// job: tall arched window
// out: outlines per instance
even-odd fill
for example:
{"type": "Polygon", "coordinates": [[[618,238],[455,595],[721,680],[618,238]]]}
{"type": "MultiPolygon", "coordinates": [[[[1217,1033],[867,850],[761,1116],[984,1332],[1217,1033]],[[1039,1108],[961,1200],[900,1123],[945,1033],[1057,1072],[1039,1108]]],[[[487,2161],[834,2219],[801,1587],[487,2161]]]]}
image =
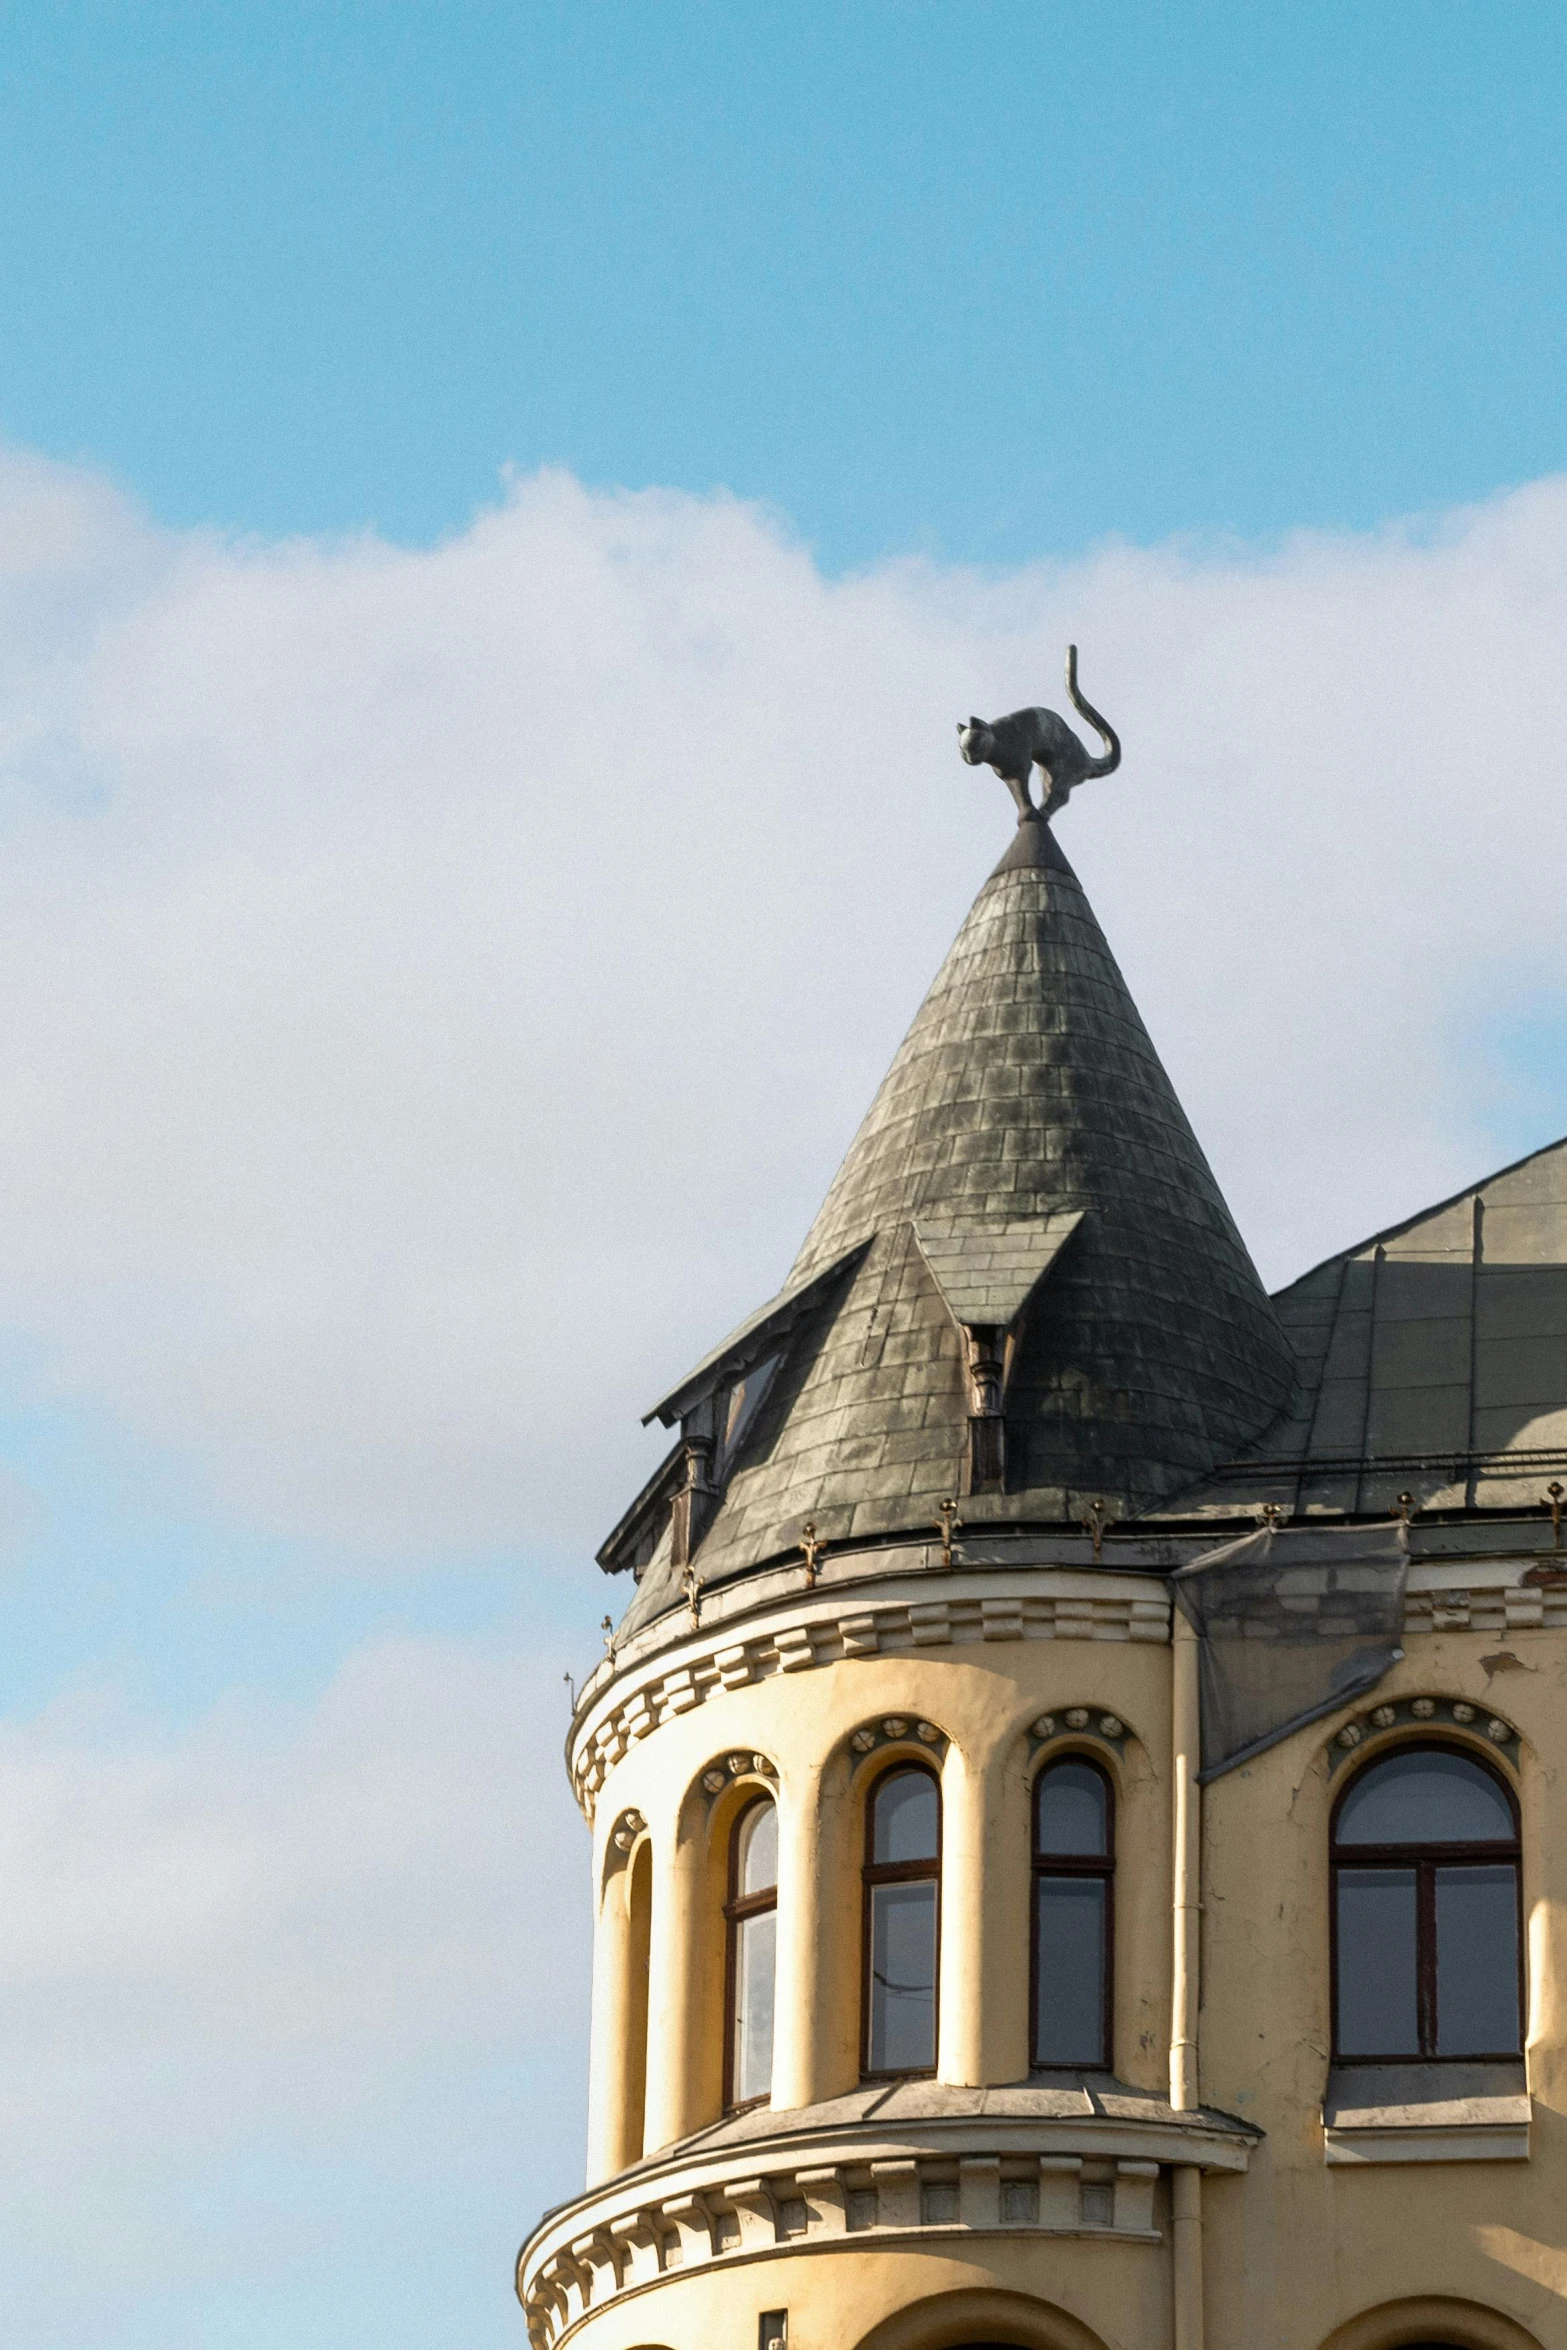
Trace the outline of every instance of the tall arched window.
{"type": "Polygon", "coordinates": [[[936,2064],[939,1943],[940,1794],[934,1774],[920,1766],[894,1768],[875,1784],[867,1809],[864,1885],[864,1983],[862,2068],[867,2078],[930,2073],[936,2064]]]}
{"type": "Polygon", "coordinates": [[[1073,1755],[1047,1766],[1036,1779],[1034,1808],[1033,2063],[1040,2067],[1109,2068],[1111,2063],[1113,1924],[1113,1794],[1107,1775],[1092,1761],[1073,1755]]]}
{"type": "Polygon", "coordinates": [[[1520,2053],[1522,2001],[1518,1822],[1511,1793],[1493,1770],[1461,1750],[1430,1747],[1401,1749],[1361,1771],[1338,1803],[1333,1825],[1334,2047],[1345,2061],[1514,2057],[1520,2053]]]}
{"type": "Polygon", "coordinates": [[[725,2105],[732,2108],[759,2102],[770,2094],[773,2051],[777,1905],[778,1816],[774,1803],[763,1795],[747,1805],[733,1826],[730,1842],[727,1917],[727,2011],[725,2105]]]}

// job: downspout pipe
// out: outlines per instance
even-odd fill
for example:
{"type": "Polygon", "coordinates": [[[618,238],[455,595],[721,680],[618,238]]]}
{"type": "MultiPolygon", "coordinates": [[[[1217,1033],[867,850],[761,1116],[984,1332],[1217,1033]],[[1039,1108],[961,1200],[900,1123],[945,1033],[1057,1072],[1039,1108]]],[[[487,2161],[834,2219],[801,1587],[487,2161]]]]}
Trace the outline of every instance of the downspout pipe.
{"type": "Polygon", "coordinates": [[[1200,1990],[1200,1854],[1201,1850],[1200,1727],[1197,1632],[1178,1606],[1172,1608],[1173,1951],[1170,2050],[1170,2103],[1177,2112],[1192,2111],[1200,2104],[1197,2037],[1200,1990]]]}
{"type": "MultiPolygon", "coordinates": [[[[1179,1607],[1172,1605],[1172,2004],[1169,2057],[1170,2101],[1175,2112],[1194,2112],[1200,2104],[1198,2025],[1200,1994],[1200,1904],[1201,1833],[1199,1647],[1197,1632],[1179,1607]]],[[[1196,2164],[1179,2164],[1172,2174],[1172,2277],[1174,2350],[1204,2350],[1202,2172],[1196,2164]]]]}

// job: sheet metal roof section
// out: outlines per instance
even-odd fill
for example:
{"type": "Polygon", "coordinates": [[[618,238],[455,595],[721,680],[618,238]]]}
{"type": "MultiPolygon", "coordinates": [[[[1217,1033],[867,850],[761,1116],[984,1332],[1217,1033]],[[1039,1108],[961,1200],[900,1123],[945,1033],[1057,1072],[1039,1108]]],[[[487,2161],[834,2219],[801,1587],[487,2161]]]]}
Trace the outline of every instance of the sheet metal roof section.
{"type": "Polygon", "coordinates": [[[1242,1457],[1170,1510],[1170,1514],[1228,1514],[1269,1501],[1306,1514],[1384,1514],[1406,1490],[1426,1509],[1533,1507],[1553,1477],[1567,1482],[1567,1143],[1564,1138],[1312,1269],[1275,1300],[1301,1360],[1302,1382],[1295,1406],[1242,1457]]]}
{"type": "Polygon", "coordinates": [[[793,1269],[791,1284],[835,1264],[868,1231],[876,1235],[829,1321],[785,1363],[696,1559],[704,1581],[788,1549],[809,1517],[826,1541],[923,1528],[956,1482],[967,1426],[958,1334],[913,1231],[989,1221],[1012,1231],[1083,1217],[1027,1318],[1007,1393],[1008,1492],[966,1501],[966,1522],[1075,1523],[1091,1497],[1105,1495],[1123,1515],[1187,1486],[1248,1444],[1286,1405],[1295,1375],[1293,1353],[1078,882],[1046,823],[1026,822],[979,895],[847,1154],[793,1269]]]}

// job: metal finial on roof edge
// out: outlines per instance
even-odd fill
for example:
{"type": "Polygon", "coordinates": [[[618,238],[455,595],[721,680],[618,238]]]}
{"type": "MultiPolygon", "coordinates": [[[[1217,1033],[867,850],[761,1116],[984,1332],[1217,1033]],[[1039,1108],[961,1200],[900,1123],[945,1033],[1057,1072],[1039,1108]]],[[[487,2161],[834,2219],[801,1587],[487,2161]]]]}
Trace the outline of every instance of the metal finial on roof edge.
{"type": "Polygon", "coordinates": [[[966,764],[987,764],[1006,783],[1018,808],[1019,824],[1050,817],[1063,806],[1078,783],[1114,772],[1120,763],[1121,747],[1115,731],[1078,690],[1076,645],[1067,647],[1065,677],[1070,702],[1101,737],[1107,747],[1103,756],[1093,757],[1072,727],[1057,712],[1037,706],[1021,709],[989,723],[975,716],[958,724],[960,753],[966,764]],[[1043,801],[1037,809],[1031,795],[1032,770],[1038,765],[1046,781],[1043,801]]]}

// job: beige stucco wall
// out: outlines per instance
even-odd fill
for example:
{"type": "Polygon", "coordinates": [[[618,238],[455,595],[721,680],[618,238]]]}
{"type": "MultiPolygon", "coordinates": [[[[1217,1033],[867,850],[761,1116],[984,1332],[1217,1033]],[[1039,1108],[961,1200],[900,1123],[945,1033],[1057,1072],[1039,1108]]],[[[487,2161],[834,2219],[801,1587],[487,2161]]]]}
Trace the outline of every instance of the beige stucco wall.
{"type": "MultiPolygon", "coordinates": [[[[781,1823],[779,2010],[774,2105],[793,2110],[858,2086],[863,1799],[868,1781],[898,1751],[930,1755],[913,1726],[935,1725],[944,1809],[940,2080],[969,2088],[1025,2081],[1028,2064],[1030,1724],[1076,1707],[1119,1717],[1123,1742],[1065,1734],[1106,1763],[1117,1791],[1115,2054],[1120,2079],[1162,2096],[1168,2084],[1171,1943],[1170,1647],[1155,1638],[991,1638],[772,1672],[663,1719],[611,1766],[594,1800],[595,1884],[604,1889],[595,1986],[594,2139],[600,2177],[626,2157],[624,2063],[612,2041],[626,2021],[627,1880],[644,1844],[652,1891],[645,2156],[718,2120],[722,2093],[724,1838],[748,1789],[775,1786],[781,1823]],[[911,1726],[901,1745],[855,1756],[851,1733],[896,1716],[911,1726]],[[729,1757],[760,1756],[768,1771],[730,1773],[729,1757]],[[628,1855],[613,1840],[628,1816],[639,1822],[628,1855]],[[727,1774],[716,1798],[700,1782],[715,1766],[727,1774]]],[[[1262,2131],[1245,2174],[1207,2177],[1203,2219],[1207,2350],[1322,2350],[1384,2350],[1418,2321],[1478,2350],[1567,2350],[1567,1850],[1560,1800],[1567,1755],[1567,1626],[1416,1635],[1376,1698],[1462,1697],[1517,1727],[1529,1968],[1530,2160],[1326,2167],[1320,2111],[1329,2045],[1327,1814],[1351,1764],[1328,1774],[1340,1716],[1311,1727],[1209,1789],[1203,1808],[1201,2098],[1262,2131]],[[1375,2313],[1421,2300],[1425,2318],[1375,2313]]],[[[975,2235],[959,2244],[787,2246],[640,2281],[573,2314],[564,2336],[590,2350],[754,2344],[759,2311],[788,2307],[790,2350],[906,2350],[876,2330],[931,2301],[930,2322],[908,2316],[907,2350],[955,2340],[935,2303],[943,2294],[1011,2293],[1015,2337],[1065,2350],[1168,2350],[1172,2337],[1167,2169],[1156,2195],[1155,2242],[975,2235]]]]}

